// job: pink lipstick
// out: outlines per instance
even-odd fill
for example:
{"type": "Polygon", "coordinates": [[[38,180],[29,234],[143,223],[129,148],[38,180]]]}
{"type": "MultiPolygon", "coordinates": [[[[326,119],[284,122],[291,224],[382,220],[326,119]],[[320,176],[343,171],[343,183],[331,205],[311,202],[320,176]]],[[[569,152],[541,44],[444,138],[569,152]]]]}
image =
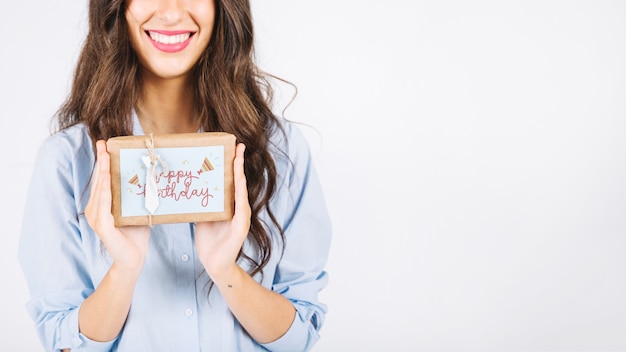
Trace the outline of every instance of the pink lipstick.
{"type": "Polygon", "coordinates": [[[147,30],[146,33],[155,47],[162,52],[173,53],[184,50],[190,42],[191,37],[196,33],[194,32],[182,30],[177,31],[155,30],[147,30]]]}

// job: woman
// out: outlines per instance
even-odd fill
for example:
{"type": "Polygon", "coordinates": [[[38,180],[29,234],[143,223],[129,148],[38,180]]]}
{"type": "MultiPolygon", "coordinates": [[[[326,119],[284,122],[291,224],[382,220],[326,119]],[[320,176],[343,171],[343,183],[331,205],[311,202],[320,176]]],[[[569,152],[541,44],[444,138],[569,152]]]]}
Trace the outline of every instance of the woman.
{"type": "Polygon", "coordinates": [[[253,33],[249,2],[245,0],[91,0],[89,7],[89,31],[76,68],[72,89],[58,116],[59,130],[45,141],[38,156],[28,196],[19,251],[19,256],[32,296],[27,306],[46,351],[307,351],[316,343],[327,308],[316,297],[328,281],[324,267],[328,253],[331,229],[322,193],[304,137],[292,123],[279,119],[271,112],[271,88],[253,62],[253,33]],[[113,136],[194,132],[199,131],[224,131],[234,134],[238,141],[234,163],[235,187],[235,214],[230,221],[190,224],[172,224],[115,228],[112,221],[109,161],[105,140],[113,136]]]}

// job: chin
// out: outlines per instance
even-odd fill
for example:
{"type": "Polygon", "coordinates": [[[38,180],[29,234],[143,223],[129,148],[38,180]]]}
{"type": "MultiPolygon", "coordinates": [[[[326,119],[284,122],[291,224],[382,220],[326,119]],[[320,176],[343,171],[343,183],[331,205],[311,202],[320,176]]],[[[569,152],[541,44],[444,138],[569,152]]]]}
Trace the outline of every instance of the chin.
{"type": "Polygon", "coordinates": [[[174,67],[167,67],[159,66],[155,67],[153,66],[150,70],[150,75],[156,78],[165,79],[179,79],[188,75],[191,71],[193,67],[192,65],[187,65],[183,67],[178,66],[174,67]]]}

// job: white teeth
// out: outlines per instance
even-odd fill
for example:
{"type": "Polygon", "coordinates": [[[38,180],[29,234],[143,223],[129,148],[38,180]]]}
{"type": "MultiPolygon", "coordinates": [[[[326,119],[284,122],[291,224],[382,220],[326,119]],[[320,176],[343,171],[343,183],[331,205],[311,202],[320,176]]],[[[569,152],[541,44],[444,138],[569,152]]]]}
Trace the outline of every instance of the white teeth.
{"type": "Polygon", "coordinates": [[[149,31],[149,36],[150,34],[151,39],[159,43],[166,44],[175,44],[180,43],[185,41],[190,37],[190,33],[187,33],[170,36],[165,35],[155,32],[149,31]]]}

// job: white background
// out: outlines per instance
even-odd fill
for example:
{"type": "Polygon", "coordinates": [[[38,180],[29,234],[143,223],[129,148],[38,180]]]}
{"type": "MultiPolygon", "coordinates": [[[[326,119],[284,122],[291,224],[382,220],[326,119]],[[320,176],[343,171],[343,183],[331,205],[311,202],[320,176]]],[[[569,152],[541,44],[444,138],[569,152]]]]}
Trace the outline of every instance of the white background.
{"type": "MultiPolygon", "coordinates": [[[[316,351],[571,351],[626,350],[626,1],[591,0],[477,1],[336,0],[332,1],[253,0],[260,67],[298,85],[299,94],[285,116],[312,126],[304,129],[311,143],[335,229],[328,267],[331,281],[321,296],[330,309],[316,351]]],[[[48,132],[48,121],[67,93],[73,67],[86,26],[85,1],[3,2],[1,28],[0,178],[2,205],[0,332],[4,351],[40,351],[39,343],[24,306],[29,296],[16,257],[22,209],[36,151],[48,132]]],[[[288,85],[280,85],[278,107],[293,94],[288,85]]]]}

